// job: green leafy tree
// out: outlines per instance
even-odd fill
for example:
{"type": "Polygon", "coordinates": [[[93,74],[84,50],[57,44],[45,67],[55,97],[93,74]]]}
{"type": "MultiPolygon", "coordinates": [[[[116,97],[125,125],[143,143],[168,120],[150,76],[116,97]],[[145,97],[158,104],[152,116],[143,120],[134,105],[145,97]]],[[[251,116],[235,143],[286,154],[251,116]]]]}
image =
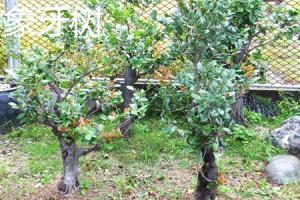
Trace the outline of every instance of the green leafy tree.
{"type": "MultiPolygon", "coordinates": [[[[222,136],[230,131],[234,122],[231,115],[232,108],[235,104],[237,96],[247,90],[250,84],[257,80],[255,76],[256,70],[250,63],[251,41],[259,34],[263,34],[267,31],[274,31],[276,27],[272,24],[261,25],[266,16],[265,4],[260,0],[241,1],[237,0],[192,0],[186,1],[178,0],[178,10],[167,18],[161,19],[171,40],[171,45],[169,49],[169,58],[182,60],[185,67],[176,77],[177,82],[161,88],[159,94],[163,99],[163,107],[170,113],[178,112],[187,115],[183,118],[190,124],[191,129],[188,135],[188,142],[202,153],[203,165],[198,175],[198,184],[195,196],[198,200],[215,199],[216,193],[218,174],[216,155],[222,136]],[[172,106],[173,100],[178,107],[172,106]]],[[[278,14],[274,15],[275,22],[284,21],[284,27],[291,27],[297,20],[290,17],[294,15],[294,11],[289,11],[289,16],[278,14]]],[[[299,33],[295,27],[274,35],[273,41],[282,36],[292,36],[299,33]]],[[[258,40],[259,46],[264,46],[266,41],[258,40]]]]}
{"type": "MultiPolygon", "coordinates": [[[[64,175],[58,187],[59,191],[66,195],[77,189],[79,185],[78,174],[78,161],[80,157],[86,155],[91,152],[97,151],[106,140],[106,136],[102,129],[102,125],[94,123],[91,117],[97,112],[101,112],[102,115],[110,116],[105,119],[109,119],[116,116],[115,112],[118,106],[122,101],[121,92],[114,90],[114,83],[109,81],[96,82],[91,79],[91,75],[100,71],[107,66],[100,61],[105,58],[103,51],[99,51],[99,46],[95,43],[85,34],[76,38],[73,31],[68,24],[63,28],[61,37],[50,38],[54,47],[53,51],[46,53],[36,47],[30,54],[22,58],[22,66],[12,74],[10,74],[18,86],[16,91],[11,95],[19,104],[10,103],[13,107],[23,112],[17,117],[25,123],[39,123],[50,127],[53,133],[59,141],[62,157],[64,169],[64,175]]],[[[122,135],[117,130],[116,135],[111,137],[118,137],[122,135]]]]}
{"type": "MultiPolygon", "coordinates": [[[[196,199],[214,199],[216,196],[218,173],[215,155],[222,134],[229,131],[228,129],[232,124],[230,113],[234,100],[236,80],[237,75],[234,69],[226,68],[226,61],[230,60],[228,49],[226,42],[229,38],[236,41],[244,39],[238,35],[231,36],[231,33],[237,29],[228,23],[230,14],[228,1],[206,0],[192,0],[190,1],[178,1],[179,10],[168,18],[162,21],[172,41],[170,49],[170,57],[180,59],[185,62],[186,68],[178,74],[176,80],[180,83],[171,87],[175,90],[175,94],[183,107],[180,112],[186,114],[185,118],[190,125],[191,129],[188,138],[188,142],[194,147],[202,153],[202,157],[204,162],[202,168],[199,172],[197,189],[195,195],[196,199]]],[[[236,42],[236,50],[242,45],[236,42]]]]}
{"type": "MultiPolygon", "coordinates": [[[[143,13],[147,7],[156,2],[152,0],[146,1],[141,0],[135,1],[125,0],[127,1],[101,1],[101,3],[95,3],[94,6],[101,6],[106,14],[104,18],[102,44],[104,49],[111,54],[110,58],[115,65],[111,68],[111,75],[115,74],[122,73],[125,80],[124,84],[122,84],[122,96],[123,98],[122,109],[125,113],[130,112],[130,106],[129,106],[134,95],[134,85],[139,78],[144,75],[153,74],[155,69],[157,69],[163,62],[162,56],[160,55],[159,48],[159,42],[163,40],[163,34],[154,19],[156,16],[156,12],[152,12],[152,17],[147,18],[142,16],[143,13]]],[[[132,119],[128,115],[122,128],[123,132],[128,132],[132,123],[132,119]]]]}
{"type": "Polygon", "coordinates": [[[191,126],[191,131],[188,137],[188,142],[201,152],[204,163],[202,168],[199,172],[197,189],[195,195],[196,199],[215,199],[216,195],[217,182],[218,174],[215,153],[218,147],[219,140],[224,133],[228,132],[233,123],[230,115],[231,107],[234,102],[238,76],[237,72],[232,67],[231,55],[236,53],[246,42],[245,34],[240,34],[238,27],[231,25],[232,14],[229,9],[231,5],[228,0],[218,1],[198,0],[184,1],[178,0],[179,10],[167,19],[162,20],[172,41],[170,49],[170,58],[180,59],[186,63],[187,68],[176,76],[180,85],[172,86],[176,91],[176,96],[183,96],[178,98],[184,107],[180,112],[185,111],[187,121],[191,126]]]}

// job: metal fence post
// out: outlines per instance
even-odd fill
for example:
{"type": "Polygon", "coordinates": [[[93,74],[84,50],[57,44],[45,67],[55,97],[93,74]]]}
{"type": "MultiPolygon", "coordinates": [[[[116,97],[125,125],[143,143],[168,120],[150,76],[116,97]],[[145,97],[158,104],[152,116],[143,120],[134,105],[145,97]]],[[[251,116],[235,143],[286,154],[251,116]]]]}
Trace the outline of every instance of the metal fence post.
{"type": "MultiPolygon", "coordinates": [[[[19,66],[19,62],[17,58],[16,59],[16,55],[18,55],[20,49],[20,45],[19,38],[15,36],[11,36],[7,38],[8,54],[8,65],[9,69],[17,68],[19,66]]],[[[15,23],[16,21],[17,23],[20,17],[18,11],[18,0],[5,0],[6,13],[9,15],[11,12],[11,11],[15,12],[9,17],[14,18],[15,23]]]]}

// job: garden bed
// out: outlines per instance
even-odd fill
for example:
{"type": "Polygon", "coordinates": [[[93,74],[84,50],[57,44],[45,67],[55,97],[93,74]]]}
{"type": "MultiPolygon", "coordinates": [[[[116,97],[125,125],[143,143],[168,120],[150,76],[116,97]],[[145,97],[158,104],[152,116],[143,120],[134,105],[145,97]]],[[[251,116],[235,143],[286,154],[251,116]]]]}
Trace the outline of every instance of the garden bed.
{"type": "MultiPolygon", "coordinates": [[[[133,134],[129,141],[121,140],[104,146],[104,151],[94,153],[82,160],[80,170],[86,172],[84,176],[80,178],[81,182],[80,192],[69,199],[191,199],[196,185],[196,176],[200,164],[194,151],[185,143],[185,139],[178,135],[169,135],[164,132],[164,128],[157,119],[148,119],[134,126],[133,134]]],[[[61,199],[57,191],[57,184],[60,180],[62,167],[57,139],[52,134],[48,128],[29,126],[17,130],[6,136],[0,136],[0,199],[61,199]]],[[[289,199],[296,199],[300,197],[300,185],[275,186],[268,183],[263,173],[266,160],[270,157],[281,152],[265,140],[265,136],[273,126],[278,126],[279,122],[275,124],[268,123],[262,126],[256,125],[248,130],[255,134],[248,139],[252,142],[234,140],[230,137],[226,140],[226,144],[230,144],[219,161],[221,174],[224,175],[224,181],[219,188],[219,199],[270,199],[274,200],[289,199]]]]}

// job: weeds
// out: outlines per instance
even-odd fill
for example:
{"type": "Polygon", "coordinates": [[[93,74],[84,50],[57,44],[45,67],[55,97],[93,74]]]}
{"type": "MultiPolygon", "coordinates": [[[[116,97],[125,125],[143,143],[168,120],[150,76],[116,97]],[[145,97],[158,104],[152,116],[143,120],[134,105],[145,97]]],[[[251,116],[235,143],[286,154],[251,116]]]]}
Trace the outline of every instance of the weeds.
{"type": "Polygon", "coordinates": [[[258,113],[254,112],[248,111],[248,109],[244,109],[245,118],[246,118],[248,123],[257,125],[261,125],[264,120],[262,115],[258,113]]]}
{"type": "Polygon", "coordinates": [[[295,115],[299,115],[300,113],[300,106],[299,101],[296,101],[295,99],[291,97],[285,96],[282,95],[282,99],[278,104],[279,113],[280,113],[279,117],[283,119],[286,119],[295,115]]]}
{"type": "Polygon", "coordinates": [[[245,127],[241,125],[236,125],[234,128],[234,130],[232,135],[232,139],[238,141],[240,141],[245,144],[251,142],[255,136],[255,135],[254,131],[250,130],[245,127]]]}

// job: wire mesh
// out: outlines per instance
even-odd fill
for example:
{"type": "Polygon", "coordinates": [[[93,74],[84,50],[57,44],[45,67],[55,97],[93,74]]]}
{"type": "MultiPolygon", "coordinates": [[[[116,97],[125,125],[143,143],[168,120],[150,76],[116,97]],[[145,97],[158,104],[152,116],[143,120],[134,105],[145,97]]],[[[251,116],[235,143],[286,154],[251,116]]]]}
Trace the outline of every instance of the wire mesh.
{"type": "MultiPolygon", "coordinates": [[[[296,37],[291,40],[284,39],[282,40],[278,40],[268,45],[263,49],[263,53],[267,60],[267,64],[265,76],[265,83],[272,85],[300,85],[300,42],[296,37]]],[[[295,8],[300,8],[300,0],[278,0],[277,3],[295,8]]],[[[271,38],[272,34],[267,34],[265,37],[267,41],[271,38]]]]}
{"type": "MultiPolygon", "coordinates": [[[[267,59],[266,69],[264,75],[264,83],[272,85],[300,85],[300,42],[296,39],[291,40],[282,40],[269,44],[264,48],[263,53],[267,59]]],[[[32,0],[19,0],[18,8],[30,14],[30,19],[27,23],[25,33],[21,39],[21,48],[24,52],[34,46],[44,47],[46,49],[52,48],[50,43],[45,37],[38,35],[42,30],[46,28],[46,24],[40,21],[39,18],[44,11],[43,8],[73,8],[76,6],[83,6],[83,1],[73,0],[42,0],[38,1],[32,0]],[[31,34],[26,33],[26,31],[31,32],[31,34]]],[[[176,0],[161,0],[160,4],[154,7],[149,7],[144,10],[140,11],[141,16],[145,17],[149,17],[152,9],[156,9],[158,14],[161,15],[172,12],[176,7],[176,0]]],[[[1,72],[1,67],[6,65],[7,61],[7,51],[5,48],[5,41],[3,37],[4,31],[0,29],[0,74],[1,72]]],[[[280,0],[281,4],[286,4],[293,7],[300,7],[300,0],[280,0]]],[[[0,12],[5,13],[5,1],[0,1],[0,12]]],[[[268,35],[265,35],[266,39],[268,39],[268,35]]],[[[166,44],[169,41],[165,41],[166,44]]]]}

